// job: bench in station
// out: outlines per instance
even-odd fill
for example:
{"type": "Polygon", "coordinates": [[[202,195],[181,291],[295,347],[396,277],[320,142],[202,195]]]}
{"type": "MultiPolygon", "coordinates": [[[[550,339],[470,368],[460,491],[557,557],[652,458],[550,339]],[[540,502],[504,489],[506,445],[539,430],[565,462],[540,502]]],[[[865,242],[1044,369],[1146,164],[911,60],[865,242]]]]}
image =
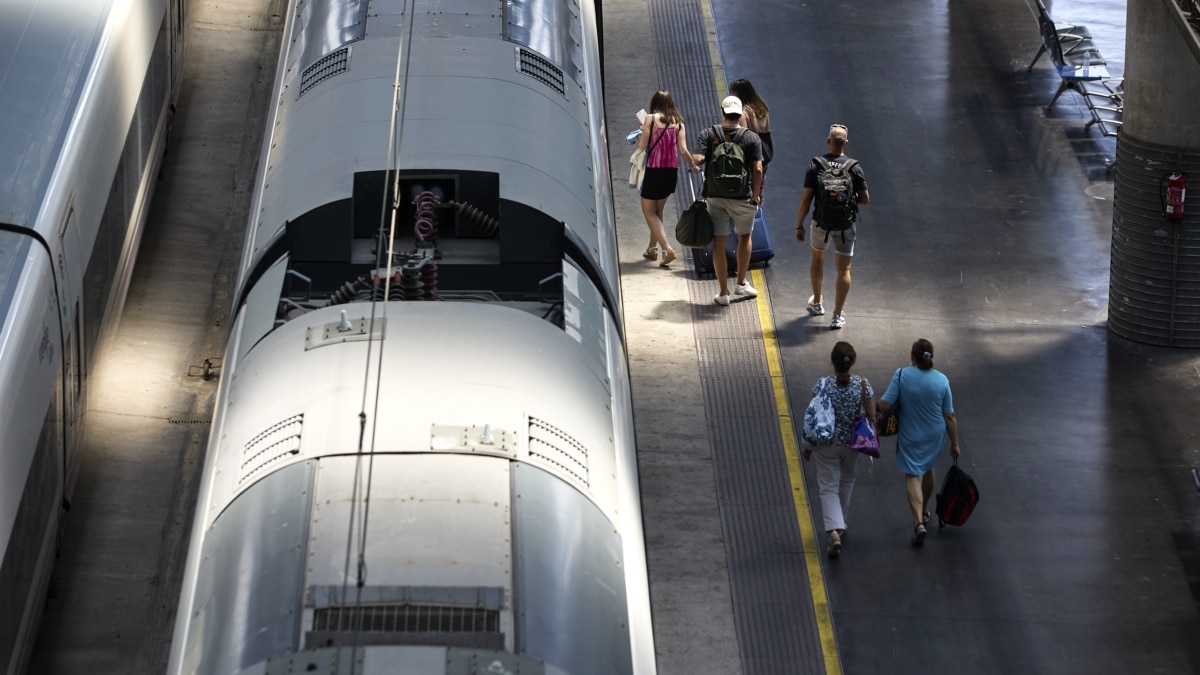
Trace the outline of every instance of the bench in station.
{"type": "Polygon", "coordinates": [[[1046,107],[1047,112],[1067,89],[1071,89],[1081,96],[1092,118],[1086,125],[1085,130],[1095,124],[1104,136],[1115,137],[1121,128],[1123,111],[1123,78],[1111,78],[1105,61],[1086,26],[1066,23],[1057,23],[1051,18],[1043,0],[1034,0],[1042,44],[1026,72],[1031,71],[1043,54],[1048,54],[1062,82],[1046,107]]]}

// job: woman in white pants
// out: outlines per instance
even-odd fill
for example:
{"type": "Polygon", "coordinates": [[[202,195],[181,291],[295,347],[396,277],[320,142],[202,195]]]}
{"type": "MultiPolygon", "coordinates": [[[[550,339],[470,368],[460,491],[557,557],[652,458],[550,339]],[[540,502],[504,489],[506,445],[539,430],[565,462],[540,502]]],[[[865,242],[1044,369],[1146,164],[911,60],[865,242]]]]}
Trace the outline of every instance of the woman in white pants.
{"type": "Polygon", "coordinates": [[[876,410],[871,384],[864,378],[850,371],[856,360],[856,352],[849,343],[843,341],[835,344],[830,357],[836,375],[823,377],[812,387],[815,396],[823,387],[832,403],[835,417],[834,433],[830,443],[802,450],[803,459],[810,461],[815,457],[819,495],[827,538],[827,553],[831,558],[839,555],[846,529],[845,515],[848,509],[855,480],[856,461],[859,453],[849,448],[856,419],[865,411],[867,419],[875,420],[876,410]]]}

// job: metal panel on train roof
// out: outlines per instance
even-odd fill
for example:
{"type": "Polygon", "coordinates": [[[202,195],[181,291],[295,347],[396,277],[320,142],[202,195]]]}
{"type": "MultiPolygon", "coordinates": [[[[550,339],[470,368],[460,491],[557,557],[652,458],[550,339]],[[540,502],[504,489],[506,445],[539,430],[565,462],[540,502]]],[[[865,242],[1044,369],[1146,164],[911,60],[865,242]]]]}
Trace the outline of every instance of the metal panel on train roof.
{"type": "Polygon", "coordinates": [[[321,458],[314,486],[314,507],[311,520],[306,588],[354,584],[356,571],[353,557],[350,569],[345,567],[347,545],[357,552],[361,541],[358,534],[364,513],[352,509],[363,506],[361,491],[356,499],[356,475],[370,471],[369,517],[364,554],[370,587],[494,587],[506,589],[504,605],[507,610],[512,586],[510,461],[502,458],[446,454],[406,454],[361,457],[345,456],[321,458]]]}
{"type": "Polygon", "coordinates": [[[0,5],[0,104],[0,222],[29,226],[54,167],[55,159],[62,147],[72,111],[78,100],[86,77],[85,67],[96,50],[104,19],[110,10],[111,2],[79,2],[75,0],[4,0],[0,5]]]}
{"type": "Polygon", "coordinates": [[[241,671],[236,675],[290,675],[301,672],[311,675],[395,675],[399,673],[430,675],[480,675],[494,673],[498,675],[571,675],[551,664],[546,664],[524,655],[484,650],[417,645],[394,646],[369,645],[356,648],[338,647],[308,650],[287,656],[281,656],[241,671]]]}
{"type": "MultiPolygon", "coordinates": [[[[572,237],[588,251],[598,251],[593,136],[582,94],[568,78],[566,97],[516,69],[516,45],[499,40],[431,39],[421,45],[422,58],[411,61],[403,105],[401,168],[428,170],[466,169],[497,172],[501,181],[501,197],[531,206],[565,223],[572,237]]],[[[351,69],[327,80],[294,101],[285,96],[266,170],[255,244],[261,248],[278,232],[283,223],[319,206],[352,196],[354,171],[386,169],[397,42],[369,38],[355,45],[351,69]]]]}
{"type": "Polygon", "coordinates": [[[293,609],[301,606],[307,530],[311,509],[313,463],[300,463],[271,473],[226,508],[205,535],[195,590],[187,642],[183,658],[184,673],[235,673],[293,646],[301,618],[293,609]]]}
{"type": "Polygon", "coordinates": [[[601,673],[615,675],[633,673],[623,560],[622,533],[591,503],[552,475],[534,468],[517,464],[513,470],[513,490],[520,497],[514,502],[515,556],[514,602],[518,623],[516,651],[526,652],[572,673],[601,673]]]}
{"type": "MultiPolygon", "coordinates": [[[[522,310],[477,303],[389,302],[383,343],[346,342],[305,350],[309,333],[339,319],[343,309],[352,323],[370,314],[370,304],[356,303],[321,309],[286,323],[271,333],[223,375],[231,380],[222,403],[223,425],[213,458],[212,510],[218,511],[262,471],[310,458],[358,451],[365,376],[379,372],[383,379],[378,402],[368,401],[366,422],[371,426],[366,448],[378,452],[445,452],[430,435],[435,426],[475,426],[515,432],[524,441],[530,416],[568,433],[572,448],[587,449],[590,493],[615,522],[617,501],[615,456],[613,450],[610,382],[590,368],[581,345],[554,325],[522,310]],[[282,428],[299,428],[275,463],[259,469],[260,439],[274,436],[282,428]],[[367,363],[368,354],[382,360],[382,368],[367,363]]],[[[529,452],[523,441],[519,451],[529,452]]]]}
{"type": "MultiPolygon", "coordinates": [[[[418,0],[412,14],[412,35],[433,38],[464,37],[489,38],[500,38],[503,33],[506,0],[418,0]]],[[[407,0],[377,0],[371,4],[372,14],[369,20],[369,30],[372,37],[394,37],[402,33],[409,34],[405,23],[409,17],[404,12],[407,0]]]]}
{"type": "Polygon", "coordinates": [[[366,17],[370,0],[306,0],[297,4],[292,36],[294,43],[289,53],[288,67],[303,70],[333,50],[362,38],[366,29],[366,17]],[[313,17],[320,17],[319,21],[313,21],[313,17]]]}

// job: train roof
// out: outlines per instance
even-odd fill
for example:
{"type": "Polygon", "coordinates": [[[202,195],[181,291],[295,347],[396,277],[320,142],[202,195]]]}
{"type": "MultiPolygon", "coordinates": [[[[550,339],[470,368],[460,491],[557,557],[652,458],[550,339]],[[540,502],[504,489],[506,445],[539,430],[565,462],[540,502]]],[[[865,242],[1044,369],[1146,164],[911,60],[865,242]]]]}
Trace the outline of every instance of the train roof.
{"type": "Polygon", "coordinates": [[[27,227],[32,223],[64,142],[74,106],[79,99],[87,76],[87,67],[98,47],[111,2],[80,2],[76,0],[4,0],[0,5],[0,116],[0,222],[27,227]]]}

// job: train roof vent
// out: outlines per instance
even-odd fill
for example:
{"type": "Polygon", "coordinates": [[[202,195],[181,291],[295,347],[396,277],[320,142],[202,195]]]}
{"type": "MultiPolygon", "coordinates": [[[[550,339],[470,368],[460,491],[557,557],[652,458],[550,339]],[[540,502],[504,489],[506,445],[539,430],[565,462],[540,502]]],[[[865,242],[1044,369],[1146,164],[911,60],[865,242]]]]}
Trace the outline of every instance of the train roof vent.
{"type": "Polygon", "coordinates": [[[540,459],[554,466],[578,480],[590,488],[587,449],[579,442],[562,430],[540,419],[529,417],[529,452],[531,457],[540,459]]]}
{"type": "Polygon", "coordinates": [[[504,636],[500,628],[500,610],[480,607],[459,607],[413,604],[396,604],[317,608],[313,612],[312,630],[307,633],[307,644],[309,648],[356,644],[375,645],[413,644],[497,649],[504,649],[504,636]]]}
{"type": "Polygon", "coordinates": [[[299,453],[303,421],[303,414],[299,414],[272,425],[245,444],[243,451],[239,483],[247,481],[268,466],[275,464],[286,458],[299,453]]]}
{"type": "Polygon", "coordinates": [[[324,56],[304,70],[301,76],[297,99],[318,84],[336,75],[347,71],[350,53],[350,47],[343,47],[324,56]]]}
{"type": "Polygon", "coordinates": [[[520,72],[542,82],[565,97],[565,87],[563,71],[548,59],[531,50],[518,46],[518,68],[520,72]]]}

